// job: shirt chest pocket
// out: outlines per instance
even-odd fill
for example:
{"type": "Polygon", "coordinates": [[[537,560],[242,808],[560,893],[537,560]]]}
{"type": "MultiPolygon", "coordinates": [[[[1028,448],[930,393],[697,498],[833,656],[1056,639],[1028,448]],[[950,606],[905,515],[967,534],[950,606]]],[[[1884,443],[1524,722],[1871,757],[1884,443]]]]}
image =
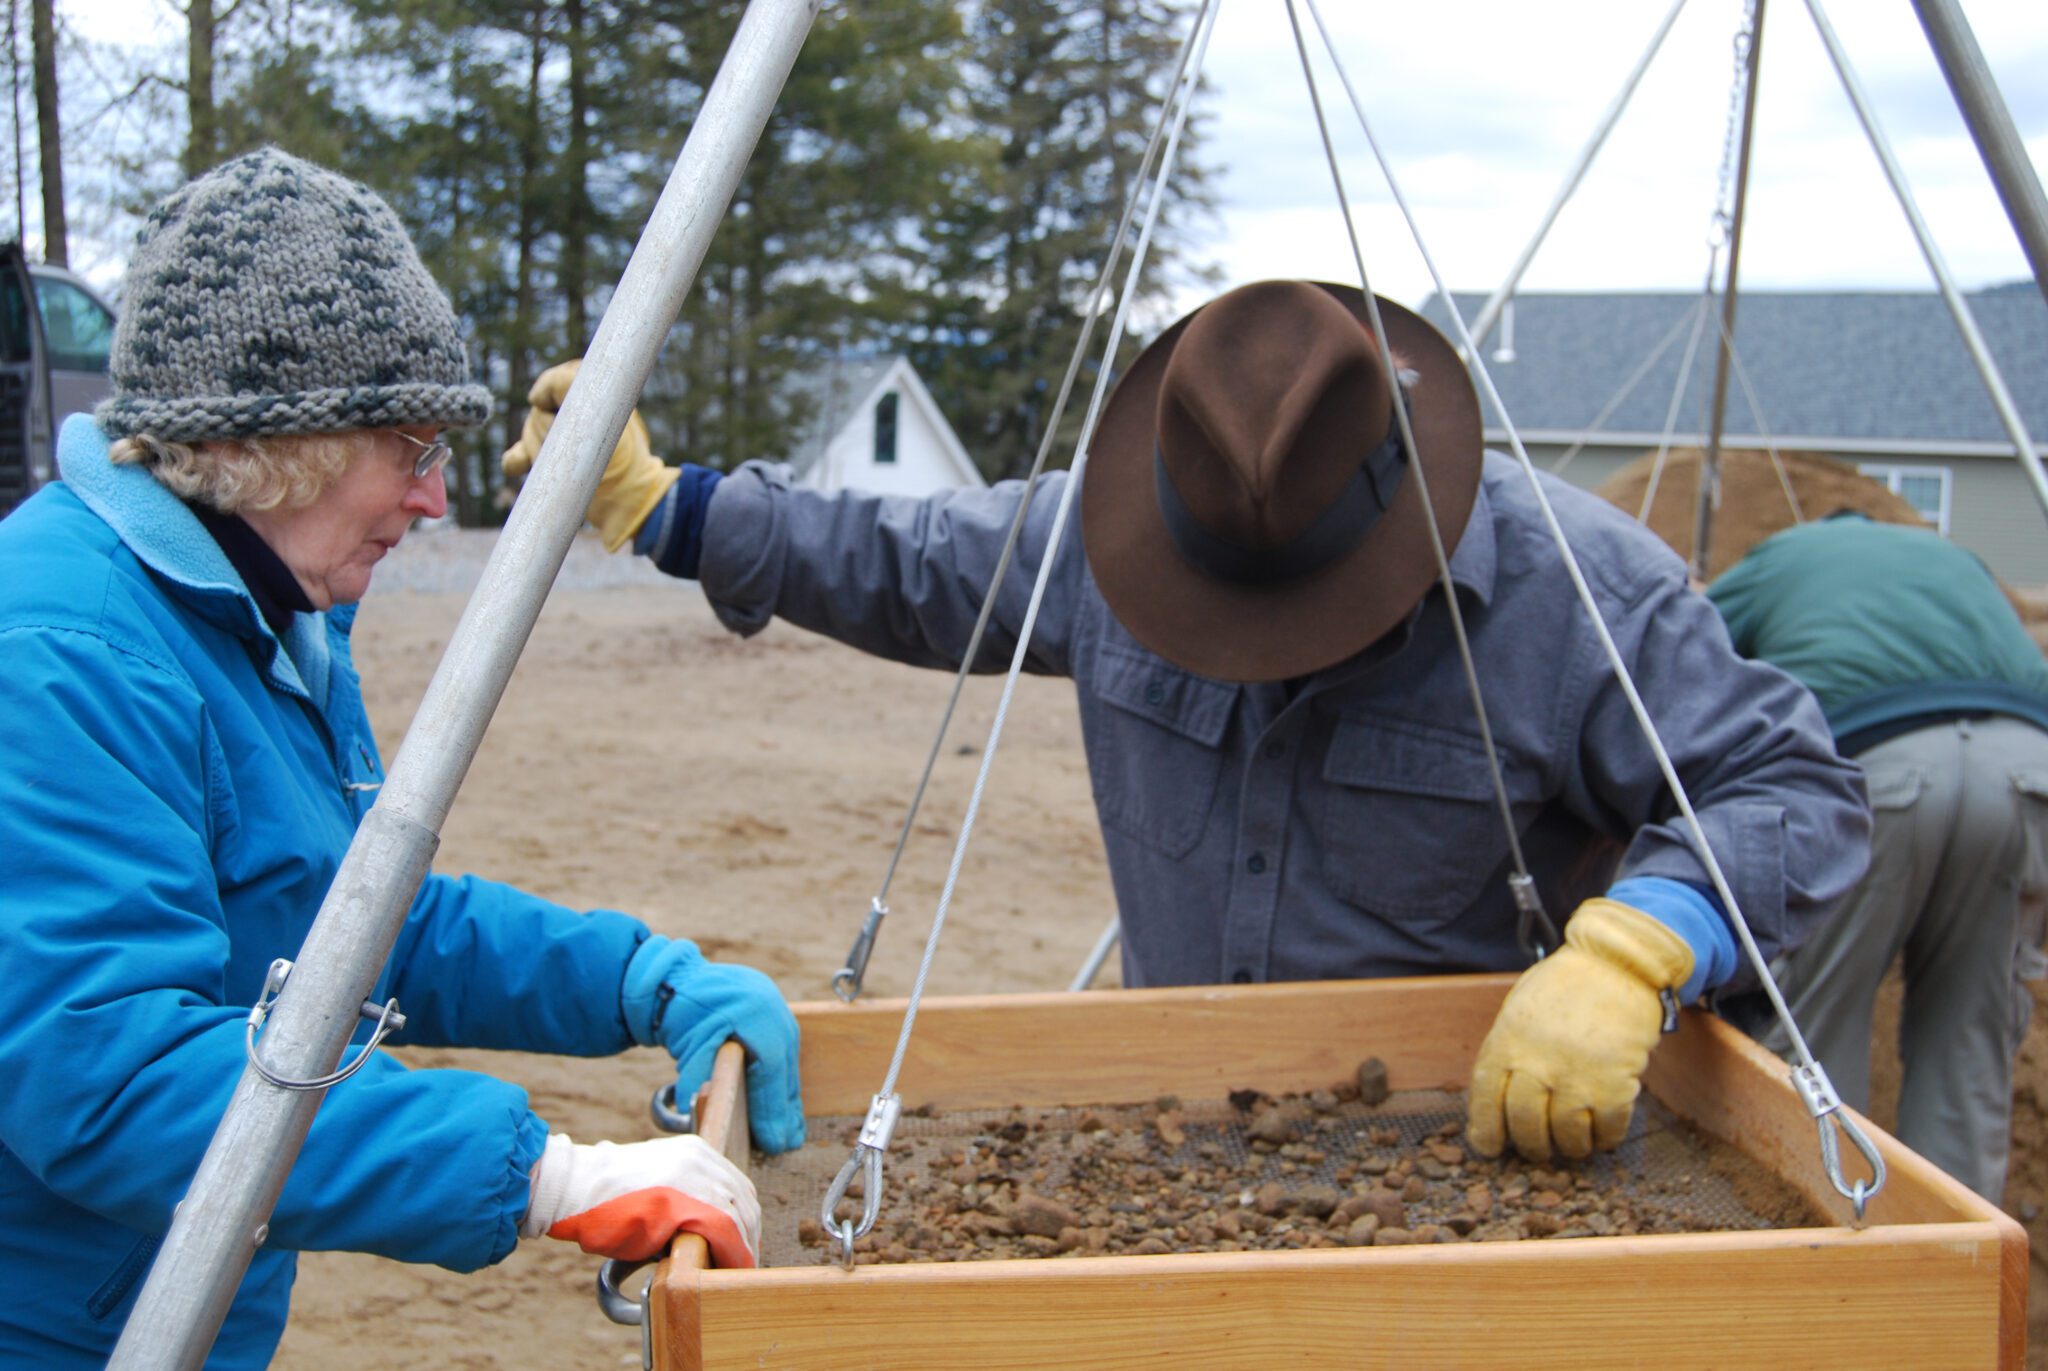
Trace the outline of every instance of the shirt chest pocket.
{"type": "MultiPolygon", "coordinates": [[[[1342,898],[1380,914],[1407,922],[1442,923],[1473,904],[1507,855],[1508,845],[1483,744],[1474,736],[1412,723],[1342,719],[1332,735],[1317,797],[1306,809],[1317,830],[1327,881],[1342,898]]],[[[1518,776],[1505,757],[1503,766],[1511,800],[1518,797],[1518,776]]]]}
{"type": "Polygon", "coordinates": [[[1088,745],[1089,771],[1099,814],[1104,825],[1177,857],[1184,856],[1200,840],[1215,802],[1222,763],[1221,747],[1239,691],[1238,687],[1185,673],[1150,655],[1106,645],[1094,664],[1093,694],[1104,707],[1091,711],[1088,745]]]}

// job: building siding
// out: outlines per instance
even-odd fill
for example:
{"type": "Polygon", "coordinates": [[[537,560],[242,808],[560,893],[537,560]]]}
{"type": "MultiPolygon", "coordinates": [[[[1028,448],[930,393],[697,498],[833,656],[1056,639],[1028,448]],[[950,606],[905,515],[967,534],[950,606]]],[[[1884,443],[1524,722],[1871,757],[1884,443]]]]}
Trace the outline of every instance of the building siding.
{"type": "MultiPolygon", "coordinates": [[[[2048,586],[2048,517],[1939,296],[1931,292],[1800,293],[1745,293],[1737,310],[1737,348],[1763,414],[1755,413],[1741,384],[1731,384],[1724,447],[1761,449],[1765,433],[1781,448],[1815,452],[1849,463],[1944,467],[1951,471],[1949,535],[2015,586],[2048,586]]],[[[1582,450],[1564,474],[1573,484],[1593,488],[1627,463],[1654,450],[1679,377],[1684,338],[1670,339],[1699,298],[1669,293],[1529,293],[1515,298],[1513,360],[1498,358],[1499,333],[1483,344],[1488,368],[1519,430],[1544,436],[1530,448],[1539,466],[1547,470],[1575,436],[1582,435],[1647,357],[1657,359],[1601,426],[1598,443],[1582,450]],[[1616,443],[1617,433],[1649,437],[1616,443]]],[[[2048,438],[2048,307],[2032,281],[1971,293],[1968,302],[2038,453],[2048,438]]],[[[1702,345],[1686,378],[1673,447],[1701,446],[1705,397],[1711,393],[1715,349],[1702,345]]],[[[1441,297],[1431,297],[1421,311],[1441,327],[1447,317],[1441,297]]],[[[1459,294],[1456,302],[1468,320],[1478,312],[1483,296],[1459,294]]],[[[1488,442],[1504,448],[1504,434],[1490,428],[1488,442]]]]}
{"type": "MultiPolygon", "coordinates": [[[[1946,455],[1879,456],[1825,453],[1852,465],[1867,461],[1914,466],[1946,467],[1951,473],[1950,537],[1977,554],[2000,579],[2020,587],[2048,586],[2048,516],[2015,457],[1946,455]]],[[[1654,452],[1654,446],[1616,449],[1590,446],[1581,449],[1561,477],[1582,489],[1595,490],[1633,461],[1654,452]]],[[[1527,450],[1540,470],[1550,471],[1569,446],[1564,443],[1530,443],[1527,450]]],[[[1489,431],[1489,445],[1507,452],[1505,437],[1489,431]]],[[[1805,511],[1808,518],[1821,517],[1830,511],[1805,511]]]]}

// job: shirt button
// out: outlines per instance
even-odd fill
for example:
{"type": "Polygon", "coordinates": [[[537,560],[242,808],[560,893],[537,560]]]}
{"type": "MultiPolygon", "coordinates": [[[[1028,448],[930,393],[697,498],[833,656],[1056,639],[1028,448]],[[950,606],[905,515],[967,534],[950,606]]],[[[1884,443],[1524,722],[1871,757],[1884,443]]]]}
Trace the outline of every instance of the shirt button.
{"type": "Polygon", "coordinates": [[[1251,982],[1253,978],[1252,973],[1246,969],[1237,969],[1232,976],[1232,981],[1237,984],[1246,984],[1251,982]]]}
{"type": "Polygon", "coordinates": [[[1162,683],[1155,680],[1148,684],[1145,691],[1145,698],[1147,703],[1154,706],[1160,705],[1164,702],[1165,694],[1165,689],[1162,683]]]}
{"type": "Polygon", "coordinates": [[[1247,868],[1251,874],[1256,875],[1262,874],[1266,869],[1266,861],[1262,854],[1254,853],[1249,858],[1247,862],[1247,868]]]}

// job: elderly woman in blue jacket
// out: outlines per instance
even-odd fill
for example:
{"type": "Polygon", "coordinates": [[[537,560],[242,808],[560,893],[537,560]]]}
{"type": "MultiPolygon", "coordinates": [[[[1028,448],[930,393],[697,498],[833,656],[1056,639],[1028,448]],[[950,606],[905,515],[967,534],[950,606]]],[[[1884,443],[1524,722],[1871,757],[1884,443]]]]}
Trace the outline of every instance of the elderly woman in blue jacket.
{"type": "MultiPolygon", "coordinates": [[[[271,149],[231,161],[173,194],[151,214],[132,257],[108,403],[63,428],[56,482],[0,524],[0,1074],[0,1363],[46,1367],[103,1364],[242,1070],[244,1021],[273,959],[294,955],[382,778],[348,645],[355,602],[414,519],[444,513],[442,430],[484,421],[489,396],[469,381],[454,316],[389,207],[362,186],[271,149]]],[[[693,1137],[582,1145],[548,1129],[519,1087],[470,1071],[409,1070],[382,1053],[326,1096],[208,1365],[263,1366],[282,1331],[298,1249],[349,1249],[465,1270],[502,1260],[520,1237],[552,1236],[613,1257],[649,1256],[684,1227],[705,1233],[721,1263],[752,1261],[760,1214],[746,1176],[693,1137]]],[[[405,1004],[403,1042],[598,1055],[658,1042],[677,1056],[680,1090],[693,1090],[726,1037],[749,1047],[749,1104],[757,1143],[776,1151],[802,1141],[794,1020],[772,982],[614,912],[579,913],[484,879],[431,875],[422,886],[376,992],[405,1004]]]]}

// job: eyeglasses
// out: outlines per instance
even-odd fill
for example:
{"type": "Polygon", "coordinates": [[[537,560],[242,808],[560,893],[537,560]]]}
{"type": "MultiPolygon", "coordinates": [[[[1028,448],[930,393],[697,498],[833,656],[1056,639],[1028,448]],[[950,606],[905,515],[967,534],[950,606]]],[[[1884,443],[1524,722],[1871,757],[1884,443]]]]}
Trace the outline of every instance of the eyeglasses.
{"type": "Polygon", "coordinates": [[[446,441],[438,439],[430,443],[416,438],[402,430],[393,429],[395,434],[420,450],[412,469],[415,479],[423,479],[442,468],[453,456],[453,449],[446,441]]]}

